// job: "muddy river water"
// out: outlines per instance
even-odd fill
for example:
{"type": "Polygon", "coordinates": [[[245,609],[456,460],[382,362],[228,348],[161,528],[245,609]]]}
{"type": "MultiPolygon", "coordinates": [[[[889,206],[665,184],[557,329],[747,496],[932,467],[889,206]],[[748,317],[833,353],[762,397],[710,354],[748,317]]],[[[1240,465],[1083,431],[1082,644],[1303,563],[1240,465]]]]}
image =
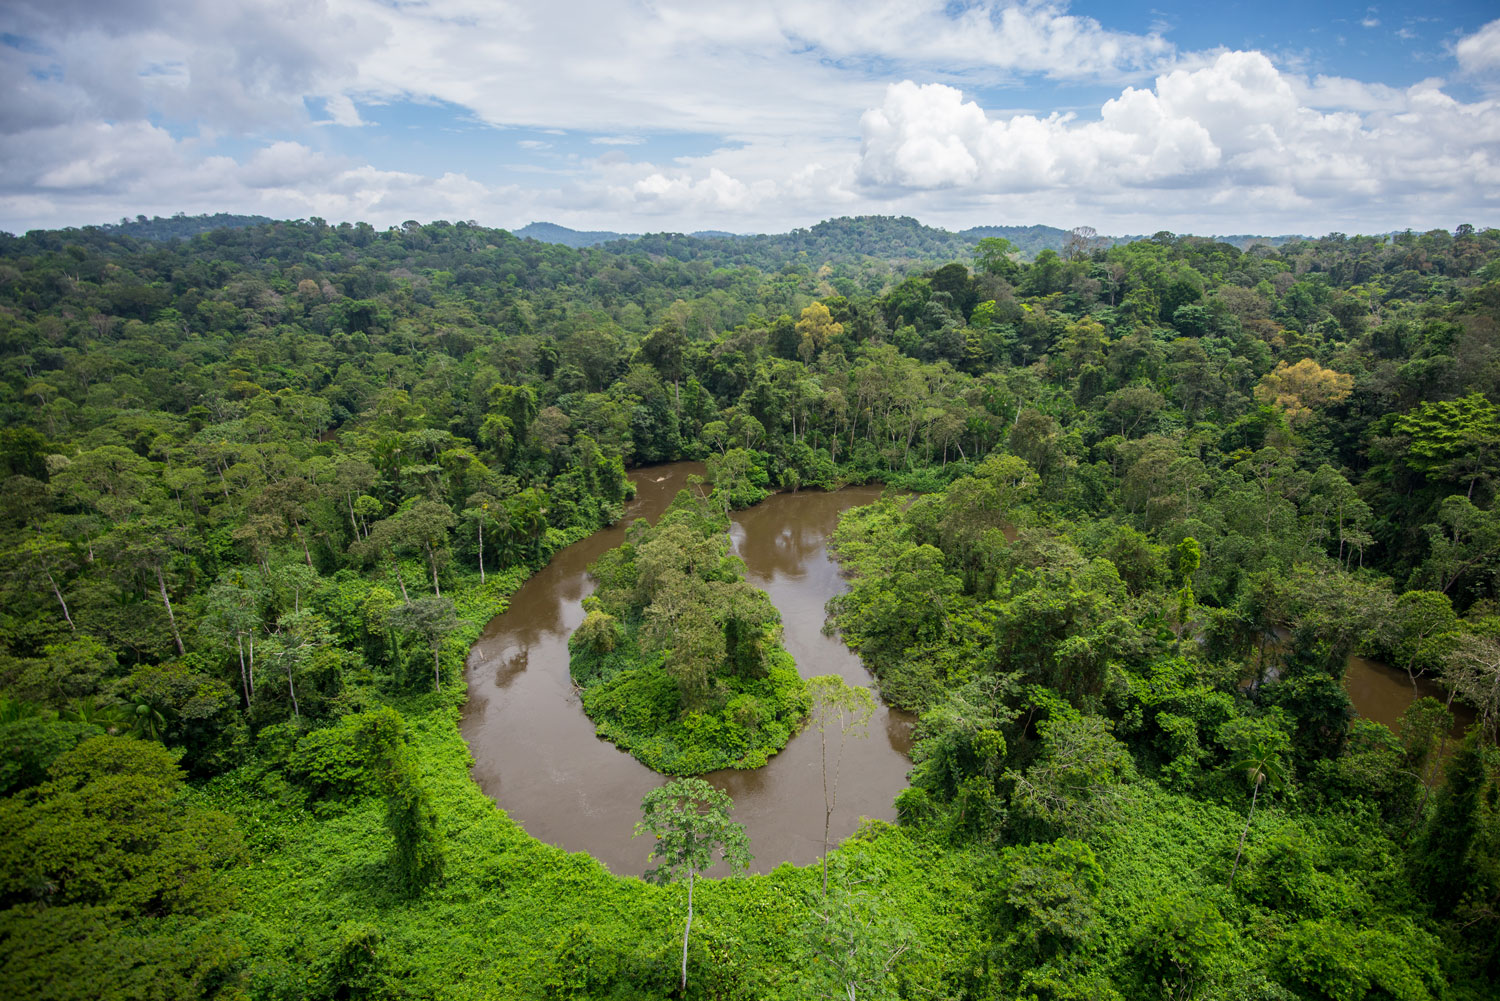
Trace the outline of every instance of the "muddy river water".
{"type": "MultiPolygon", "coordinates": [[[[639,517],[655,521],[691,475],[705,472],[699,463],[679,463],[632,472],[639,491],[621,522],[563,550],[514,594],[507,611],[490,622],[470,653],[467,668],[469,699],[461,728],[474,760],[472,772],[482,789],[533,836],[571,851],[587,851],[621,876],[643,872],[650,844],[631,836],[644,794],[665,779],[597,735],[569,681],[567,639],[582,620],[581,600],[594,589],[586,569],[593,560],[622,541],[626,526],[639,517]]],[[[782,614],[785,644],[804,677],[835,672],[851,683],[872,687],[871,675],[837,637],[824,635],[825,602],[846,587],[826,546],[841,511],[876,500],[880,486],[778,495],[734,516],[733,539],[753,584],[765,590],[782,614]]],[[[735,819],[746,826],[755,860],[751,870],[764,873],[782,862],[809,864],[821,853],[823,795],[818,736],[811,728],[799,734],[761,770],[714,772],[705,777],[733,796],[735,819]]],[[[906,785],[913,716],[886,708],[878,700],[867,738],[846,742],[832,829],[834,844],[853,831],[862,817],[894,819],[893,798],[906,785]]],[[[1346,683],[1357,713],[1392,726],[1415,696],[1405,673],[1357,656],[1350,659],[1346,683]]]]}
{"type": "MultiPolygon", "coordinates": [[[[642,516],[654,522],[691,475],[705,471],[699,463],[678,463],[634,471],[638,493],[621,522],[561,551],[513,595],[507,611],[490,622],[470,653],[467,669],[469,700],[461,728],[474,760],[473,774],[483,790],[534,837],[573,851],[587,851],[620,875],[638,874],[646,868],[649,840],[630,837],[645,793],[665,779],[595,735],[569,680],[567,639],[583,618],[580,602],[594,588],[586,567],[602,553],[622,542],[626,525],[642,516]]],[[[871,675],[837,637],[823,635],[826,601],[846,587],[826,547],[841,511],[877,499],[880,486],[774,495],[754,508],[734,514],[733,536],[736,552],[746,561],[749,581],[767,592],[783,617],[784,643],[804,676],[838,673],[851,683],[872,687],[871,675]]],[[[755,859],[752,871],[766,872],[782,862],[809,863],[820,855],[824,806],[818,732],[808,728],[760,770],[715,772],[704,776],[733,797],[735,819],[746,826],[755,859]]],[[[861,817],[894,819],[893,797],[906,785],[912,716],[885,707],[878,700],[867,738],[846,742],[831,833],[835,842],[853,832],[861,817]]]]}

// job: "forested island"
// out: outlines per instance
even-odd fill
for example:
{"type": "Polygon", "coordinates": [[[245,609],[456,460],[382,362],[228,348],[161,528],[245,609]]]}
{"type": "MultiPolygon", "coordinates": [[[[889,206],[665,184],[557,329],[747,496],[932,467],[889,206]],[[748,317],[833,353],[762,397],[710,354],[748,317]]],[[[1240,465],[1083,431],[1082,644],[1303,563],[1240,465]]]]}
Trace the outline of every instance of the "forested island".
{"type": "MultiPolygon", "coordinates": [[[[844,218],[777,240],[661,235],[576,249],[461,222],[372,226],[234,218],[234,227],[140,240],[124,226],[0,235],[0,460],[5,478],[0,533],[0,994],[31,998],[746,998],[1478,1000],[1495,996],[1500,963],[1500,230],[1472,228],[1238,245],[1171,233],[1109,246],[1086,231],[1034,254],[980,231],[962,253],[909,220],[844,218]],[[727,514],[776,492],[888,483],[887,497],[844,514],[834,544],[850,585],[828,611],[891,705],[919,714],[911,775],[892,823],[868,822],[815,865],[697,883],[685,940],[686,886],[650,883],[535,840],[478,789],[459,730],[467,649],[523,582],[561,549],[623,518],[639,466],[706,459],[712,481],[595,566],[599,589],[573,647],[581,707],[658,771],[686,773],[771,755],[815,705],[777,642],[776,615],[730,556],[727,514]],[[1344,679],[1353,656],[1379,659],[1413,694],[1396,727],[1356,715],[1344,679]]],[[[667,805],[657,796],[642,821],[654,833],[667,805]]]]}
{"type": "Polygon", "coordinates": [[[600,589],[584,601],[589,613],[570,640],[570,674],[583,690],[582,705],[604,735],[660,773],[692,775],[723,768],[755,768],[784,747],[806,716],[807,696],[791,657],[778,643],[779,614],[765,593],[746,582],[742,561],[730,554],[728,499],[735,491],[730,477],[751,463],[748,453],[740,450],[714,466],[716,483],[710,495],[684,489],[654,526],[640,522],[623,545],[609,551],[590,569],[600,589]]]}

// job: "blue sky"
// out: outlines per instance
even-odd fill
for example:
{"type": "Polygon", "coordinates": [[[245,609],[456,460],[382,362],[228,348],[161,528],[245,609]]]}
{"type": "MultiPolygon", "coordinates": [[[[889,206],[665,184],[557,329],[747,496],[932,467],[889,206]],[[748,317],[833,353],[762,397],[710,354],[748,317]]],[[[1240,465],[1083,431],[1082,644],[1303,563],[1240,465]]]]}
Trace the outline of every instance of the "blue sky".
{"type": "Polygon", "coordinates": [[[502,3],[495,0],[262,0],[210,3],[187,0],[9,0],[0,22],[0,230],[76,225],[154,213],[229,211],[393,224],[409,219],[468,219],[512,228],[540,219],[586,229],[778,231],[843,214],[905,214],[952,228],[989,224],[1092,225],[1102,232],[1319,233],[1500,224],[1500,21],[1492,4],[1142,3],[841,0],[502,3]]]}

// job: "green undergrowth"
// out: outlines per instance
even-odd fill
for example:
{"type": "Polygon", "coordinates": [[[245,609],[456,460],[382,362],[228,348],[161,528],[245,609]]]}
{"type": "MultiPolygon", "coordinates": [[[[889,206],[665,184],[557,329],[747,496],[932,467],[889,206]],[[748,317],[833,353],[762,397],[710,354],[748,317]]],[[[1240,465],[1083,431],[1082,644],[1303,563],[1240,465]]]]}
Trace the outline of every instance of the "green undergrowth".
{"type": "Polygon", "coordinates": [[[1420,918],[1400,865],[1399,846],[1383,834],[1376,819],[1357,810],[1330,814],[1300,813],[1272,806],[1255,814],[1236,870],[1237,841],[1245,822],[1242,811],[1167,791],[1149,780],[1131,786],[1118,804],[1118,812],[1089,839],[1104,875],[1096,901],[1100,920],[1088,944],[1094,953],[1087,965],[1108,971],[1115,988],[1125,997],[1184,996],[1215,998],[1398,998],[1412,1001],[1447,996],[1443,948],[1427,922],[1420,918]]]}
{"type": "MultiPolygon", "coordinates": [[[[238,907],[225,919],[227,936],[243,944],[243,996],[264,999],[380,998],[630,998],[667,996],[675,992],[686,887],[654,887],[628,874],[614,875],[587,854],[566,852],[533,839],[482,793],[468,775],[469,755],[457,727],[462,697],[454,691],[394,702],[407,725],[411,755],[437,814],[444,861],[442,877],[414,898],[402,893],[391,879],[392,843],[380,798],[354,791],[312,800],[273,771],[246,766],[199,789],[198,798],[235,816],[246,835],[248,862],[232,874],[238,907]]],[[[836,943],[818,942],[823,925],[818,871],[785,865],[764,876],[697,882],[687,998],[800,998],[836,943]]],[[[973,920],[978,872],[967,855],[947,853],[903,830],[877,824],[849,841],[835,856],[842,885],[856,890],[833,898],[862,920],[872,911],[915,949],[902,975],[932,992],[942,984],[942,942],[973,920]]]]}
{"type": "Polygon", "coordinates": [[[805,687],[789,654],[778,646],[767,655],[768,669],[763,677],[727,677],[716,705],[683,713],[678,683],[666,670],[666,652],[643,653],[632,629],[613,651],[600,654],[574,643],[570,664],[573,680],[582,687],[582,704],[598,733],[658,772],[673,775],[692,775],[723,768],[750,769],[761,767],[787,744],[806,715],[808,703],[805,687]]]}

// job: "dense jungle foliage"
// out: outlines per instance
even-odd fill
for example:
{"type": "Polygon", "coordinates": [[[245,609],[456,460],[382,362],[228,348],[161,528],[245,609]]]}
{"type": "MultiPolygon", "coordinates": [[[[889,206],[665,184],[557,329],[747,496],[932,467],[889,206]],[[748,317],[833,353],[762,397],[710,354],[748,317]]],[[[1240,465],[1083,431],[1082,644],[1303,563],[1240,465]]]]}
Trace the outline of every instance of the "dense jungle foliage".
{"type": "MultiPolygon", "coordinates": [[[[560,547],[621,516],[632,465],[717,456],[729,504],[753,503],[763,490],[882,480],[926,495],[852,512],[837,539],[854,584],[832,611],[893,702],[922,712],[911,787],[898,798],[899,825],[869,824],[834,852],[826,895],[818,868],[700,883],[686,994],[702,997],[1473,999],[1492,997],[1500,969],[1500,603],[1500,230],[1444,230],[1239,247],[1171,234],[1105,248],[1085,234],[1026,263],[1002,238],[985,237],[962,260],[912,265],[861,250],[858,220],[837,255],[735,264],[690,237],[574,251],[471,225],[331,226],[315,221],[257,225],[155,243],[101,228],[0,236],[0,551],[0,982],[7,996],[46,998],[642,997],[675,993],[685,896],[534,841],[477,790],[457,728],[465,648],[523,579],[560,547]],[[1416,701],[1398,732],[1353,716],[1340,677],[1357,651],[1442,683],[1473,728],[1457,735],[1442,702],[1416,701]]],[[[683,704],[725,708],[735,695],[684,672],[683,704]]],[[[623,577],[599,613],[650,619],[623,577]]]]}

